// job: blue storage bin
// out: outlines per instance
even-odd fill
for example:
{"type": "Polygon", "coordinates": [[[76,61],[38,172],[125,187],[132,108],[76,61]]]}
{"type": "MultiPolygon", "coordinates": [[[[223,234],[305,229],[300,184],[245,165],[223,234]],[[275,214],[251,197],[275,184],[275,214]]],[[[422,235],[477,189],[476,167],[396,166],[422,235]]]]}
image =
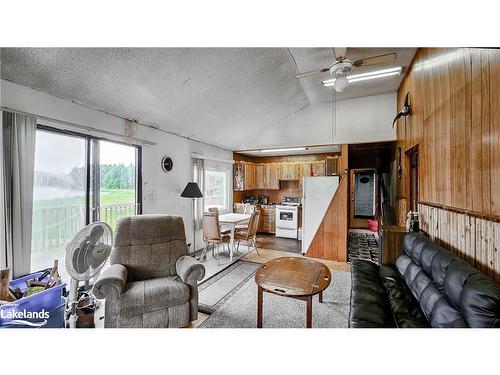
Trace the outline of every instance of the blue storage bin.
{"type": "MultiPolygon", "coordinates": [[[[6,304],[0,306],[0,327],[11,326],[11,325],[7,323],[13,319],[8,316],[12,316],[15,313],[24,311],[29,312],[41,312],[42,310],[49,313],[49,317],[47,321],[51,320],[52,313],[55,315],[54,320],[55,324],[59,325],[60,319],[57,317],[62,316],[62,320],[61,327],[64,326],[64,311],[65,301],[62,294],[66,284],[64,282],[51,288],[30,296],[24,297],[16,301],[6,304]]],[[[40,277],[43,272],[37,272],[12,280],[10,283],[11,288],[19,287],[23,293],[28,289],[26,282],[31,279],[40,277]]],[[[49,277],[48,275],[41,281],[47,281],[49,277]]],[[[33,319],[36,321],[41,319],[33,319]]]]}

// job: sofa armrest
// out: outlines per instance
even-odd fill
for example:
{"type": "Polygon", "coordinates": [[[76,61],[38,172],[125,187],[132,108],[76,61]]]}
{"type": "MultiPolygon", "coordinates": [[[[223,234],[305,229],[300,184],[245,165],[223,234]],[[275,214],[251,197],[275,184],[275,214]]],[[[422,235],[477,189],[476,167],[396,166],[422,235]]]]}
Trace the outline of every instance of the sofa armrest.
{"type": "Polygon", "coordinates": [[[195,283],[202,280],[205,275],[205,267],[198,261],[194,258],[190,256],[181,256],[177,261],[175,266],[177,274],[184,283],[197,285],[195,283]]]}
{"type": "Polygon", "coordinates": [[[118,298],[122,293],[126,283],[128,274],[126,267],[120,264],[114,264],[103,271],[98,280],[94,285],[93,290],[94,295],[99,299],[108,298],[118,298]]]}

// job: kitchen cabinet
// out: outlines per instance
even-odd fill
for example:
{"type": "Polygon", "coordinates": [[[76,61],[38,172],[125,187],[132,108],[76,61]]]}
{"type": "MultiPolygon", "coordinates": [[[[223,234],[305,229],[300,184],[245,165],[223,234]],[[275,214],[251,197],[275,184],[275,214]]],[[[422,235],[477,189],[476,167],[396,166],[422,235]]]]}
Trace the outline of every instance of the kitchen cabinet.
{"type": "Polygon", "coordinates": [[[255,164],[255,189],[266,190],[279,190],[279,165],[276,163],[268,163],[266,164],[255,164]]]}
{"type": "Polygon", "coordinates": [[[255,164],[253,163],[245,163],[245,173],[244,180],[245,190],[250,190],[255,189],[255,164]]]}
{"type": "Polygon", "coordinates": [[[255,167],[255,164],[250,162],[241,161],[234,163],[233,170],[233,190],[237,191],[241,191],[252,190],[256,188],[255,167]]]}
{"type": "Polygon", "coordinates": [[[259,221],[258,232],[263,233],[275,233],[275,207],[271,206],[262,205],[258,207],[260,210],[260,217],[259,221]]]}
{"type": "Polygon", "coordinates": [[[315,162],[311,163],[311,170],[314,176],[325,176],[325,161],[317,161],[319,162],[315,162]]]}
{"type": "Polygon", "coordinates": [[[256,164],[255,167],[255,189],[265,189],[265,165],[263,164],[256,164]]]}
{"type": "Polygon", "coordinates": [[[266,189],[271,190],[278,190],[280,189],[279,182],[279,164],[275,163],[269,163],[271,164],[266,164],[265,171],[265,181],[266,189]]]}
{"type": "Polygon", "coordinates": [[[264,190],[280,190],[280,180],[289,181],[299,181],[302,185],[302,178],[313,175],[316,176],[325,176],[325,160],[321,161],[301,162],[265,163],[256,163],[241,161],[235,163],[234,168],[234,191],[264,190]]]}
{"type": "Polygon", "coordinates": [[[282,180],[297,180],[299,179],[300,169],[299,163],[292,163],[288,162],[286,163],[281,163],[280,169],[280,173],[279,178],[282,180]]]}
{"type": "Polygon", "coordinates": [[[311,175],[312,168],[311,167],[311,163],[307,162],[303,162],[305,163],[300,163],[298,166],[298,179],[301,181],[303,177],[306,177],[311,175]]]}

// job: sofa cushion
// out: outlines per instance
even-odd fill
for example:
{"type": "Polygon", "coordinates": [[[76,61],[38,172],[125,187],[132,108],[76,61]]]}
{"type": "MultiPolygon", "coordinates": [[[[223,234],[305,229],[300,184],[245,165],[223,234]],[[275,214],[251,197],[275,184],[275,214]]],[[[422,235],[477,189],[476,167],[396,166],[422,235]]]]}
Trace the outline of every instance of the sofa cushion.
{"type": "Polygon", "coordinates": [[[447,270],[449,266],[453,260],[457,259],[452,253],[448,251],[443,249],[439,249],[433,259],[431,267],[431,274],[433,281],[435,285],[440,291],[444,293],[444,283],[446,275],[447,270]]]}
{"type": "Polygon", "coordinates": [[[413,246],[414,242],[419,235],[418,233],[413,232],[409,232],[409,233],[405,235],[403,242],[403,250],[407,255],[411,257],[413,246]]]}
{"type": "Polygon", "coordinates": [[[131,282],[127,283],[124,291],[117,302],[120,313],[125,316],[134,316],[165,308],[183,304],[189,301],[190,295],[189,286],[181,281],[176,275],[175,277],[165,277],[139,281],[131,282]]]}
{"type": "Polygon", "coordinates": [[[429,240],[423,244],[420,257],[421,266],[424,271],[428,276],[432,276],[432,263],[439,250],[443,249],[430,240],[429,240]]]}
{"type": "Polygon", "coordinates": [[[480,272],[471,266],[463,260],[457,258],[451,262],[447,270],[444,282],[444,290],[452,306],[459,310],[460,304],[462,290],[469,276],[480,272]]]}
{"type": "Polygon", "coordinates": [[[413,245],[411,253],[411,257],[413,261],[413,262],[419,266],[421,266],[421,256],[424,246],[430,244],[428,243],[432,243],[430,239],[429,239],[423,235],[418,235],[413,242],[413,245]]]}
{"type": "Polygon", "coordinates": [[[491,279],[479,273],[469,277],[462,291],[460,302],[460,308],[464,315],[466,321],[470,327],[477,328],[500,328],[500,286],[491,279]]]}
{"type": "Polygon", "coordinates": [[[467,326],[462,314],[457,310],[451,306],[446,297],[443,294],[440,299],[435,303],[434,308],[431,314],[431,326],[434,328],[466,328],[467,326]]]}
{"type": "Polygon", "coordinates": [[[413,297],[405,282],[395,268],[391,266],[386,266],[382,265],[379,270],[380,278],[386,290],[396,326],[402,328],[418,328],[429,327],[429,325],[417,302],[413,297]]]}
{"type": "Polygon", "coordinates": [[[371,262],[359,260],[354,260],[351,265],[351,294],[350,303],[351,307],[349,315],[349,327],[355,328],[362,327],[394,327],[394,322],[384,289],[380,281],[378,274],[378,266],[371,262]]]}

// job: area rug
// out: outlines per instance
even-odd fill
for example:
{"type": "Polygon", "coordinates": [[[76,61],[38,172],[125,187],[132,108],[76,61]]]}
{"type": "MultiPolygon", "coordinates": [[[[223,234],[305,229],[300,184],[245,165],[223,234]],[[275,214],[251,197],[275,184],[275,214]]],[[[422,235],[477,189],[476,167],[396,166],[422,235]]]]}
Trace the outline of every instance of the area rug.
{"type": "Polygon", "coordinates": [[[246,281],[253,277],[256,271],[262,264],[242,260],[238,260],[220,272],[199,284],[198,288],[199,292],[199,301],[198,308],[200,312],[207,314],[212,314],[242,287],[246,281]]]}
{"type": "MultiPolygon", "coordinates": [[[[313,297],[313,307],[312,324],[313,328],[347,328],[348,324],[350,289],[350,272],[332,271],[332,281],[329,287],[323,292],[323,303],[318,303],[318,296],[313,297]]],[[[246,281],[240,289],[201,324],[199,328],[255,328],[257,312],[257,287],[253,277],[246,281]]],[[[264,293],[263,300],[263,328],[305,328],[306,308],[305,301],[264,293]]]]}

